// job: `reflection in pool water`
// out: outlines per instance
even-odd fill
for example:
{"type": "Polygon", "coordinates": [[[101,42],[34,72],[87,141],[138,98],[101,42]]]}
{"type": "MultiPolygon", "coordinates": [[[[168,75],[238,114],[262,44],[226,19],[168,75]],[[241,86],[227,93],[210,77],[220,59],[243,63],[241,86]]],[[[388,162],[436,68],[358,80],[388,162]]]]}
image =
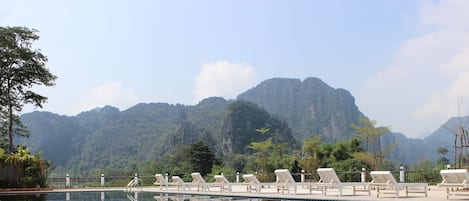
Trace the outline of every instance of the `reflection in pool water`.
{"type": "Polygon", "coordinates": [[[131,193],[119,191],[109,191],[107,192],[64,192],[42,193],[14,194],[0,194],[0,201],[60,201],[84,201],[99,200],[97,201],[114,200],[126,200],[124,201],[133,200],[141,200],[139,201],[153,200],[154,201],[153,197],[149,194],[150,195],[142,195],[142,193],[131,193]]]}
{"type": "Polygon", "coordinates": [[[66,192],[43,193],[13,194],[0,194],[0,201],[60,201],[64,200],[69,201],[89,201],[94,200],[103,201],[107,200],[118,201],[188,201],[199,200],[208,201],[224,201],[233,200],[240,201],[244,200],[255,201],[265,201],[266,199],[249,198],[235,197],[213,196],[195,195],[177,194],[157,193],[127,192],[117,191],[110,191],[106,192],[66,192]]]}

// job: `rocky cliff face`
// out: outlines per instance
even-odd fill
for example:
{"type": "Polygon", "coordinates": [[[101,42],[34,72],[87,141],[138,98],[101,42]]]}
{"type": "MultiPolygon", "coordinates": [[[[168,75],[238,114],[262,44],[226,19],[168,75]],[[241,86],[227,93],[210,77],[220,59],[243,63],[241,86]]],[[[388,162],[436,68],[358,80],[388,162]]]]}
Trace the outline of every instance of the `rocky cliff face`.
{"type": "Polygon", "coordinates": [[[258,142],[266,140],[271,137],[274,143],[287,143],[289,147],[296,147],[297,143],[292,134],[290,129],[286,123],[271,115],[265,110],[252,103],[241,100],[230,104],[223,119],[223,123],[221,135],[222,142],[221,143],[221,148],[223,155],[227,155],[235,153],[240,154],[245,154],[251,151],[247,147],[252,142],[258,142]],[[263,128],[269,129],[266,133],[262,133],[255,130],[263,128]]]}
{"type": "Polygon", "coordinates": [[[295,137],[300,140],[318,135],[322,135],[324,141],[332,142],[351,138],[355,131],[349,126],[353,123],[358,124],[358,116],[363,115],[357,108],[354,97],[346,90],[342,89],[335,89],[329,86],[317,78],[308,78],[303,81],[296,79],[275,78],[275,79],[266,80],[255,87],[239,95],[237,99],[241,99],[253,102],[261,107],[287,121],[291,128],[295,137]]]}

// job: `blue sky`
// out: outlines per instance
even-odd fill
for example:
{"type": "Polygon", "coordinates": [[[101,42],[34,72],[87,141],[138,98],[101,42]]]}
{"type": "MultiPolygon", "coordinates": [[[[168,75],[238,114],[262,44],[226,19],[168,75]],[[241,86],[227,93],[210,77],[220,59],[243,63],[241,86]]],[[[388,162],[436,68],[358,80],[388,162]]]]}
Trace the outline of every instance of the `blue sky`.
{"type": "MultiPolygon", "coordinates": [[[[49,0],[41,1],[11,0],[0,0],[0,26],[26,26],[38,30],[41,38],[34,45],[50,58],[47,66],[59,77],[55,87],[36,89],[50,98],[43,110],[66,115],[75,115],[80,112],[107,105],[112,105],[124,110],[140,102],[162,102],[194,105],[204,98],[212,96],[221,96],[229,99],[267,79],[276,77],[295,78],[318,77],[333,87],[347,89],[355,96],[358,107],[370,118],[385,126],[390,126],[393,131],[403,133],[410,137],[420,137],[435,130],[450,117],[458,115],[458,101],[462,102],[460,109],[462,115],[467,115],[469,107],[464,101],[469,91],[469,1],[377,0],[279,1],[220,1],[216,0],[188,1],[135,1],[111,0],[95,1],[89,0],[71,1],[49,0]]],[[[25,112],[33,111],[31,107],[26,107],[25,112]]]]}

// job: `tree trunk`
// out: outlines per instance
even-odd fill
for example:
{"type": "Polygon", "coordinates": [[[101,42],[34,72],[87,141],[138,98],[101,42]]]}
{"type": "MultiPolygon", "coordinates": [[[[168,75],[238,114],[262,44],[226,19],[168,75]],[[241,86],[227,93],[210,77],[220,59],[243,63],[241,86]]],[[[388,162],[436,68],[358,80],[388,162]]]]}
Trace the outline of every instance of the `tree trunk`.
{"type": "Polygon", "coordinates": [[[10,81],[8,81],[6,95],[7,95],[8,107],[8,127],[9,145],[9,152],[10,154],[13,153],[13,122],[14,124],[13,117],[13,108],[10,91],[11,91],[10,81]]]}
{"type": "Polygon", "coordinates": [[[13,115],[12,111],[11,104],[9,104],[9,115],[8,126],[9,142],[9,152],[10,154],[13,153],[13,123],[12,118],[13,120],[13,115]]]}

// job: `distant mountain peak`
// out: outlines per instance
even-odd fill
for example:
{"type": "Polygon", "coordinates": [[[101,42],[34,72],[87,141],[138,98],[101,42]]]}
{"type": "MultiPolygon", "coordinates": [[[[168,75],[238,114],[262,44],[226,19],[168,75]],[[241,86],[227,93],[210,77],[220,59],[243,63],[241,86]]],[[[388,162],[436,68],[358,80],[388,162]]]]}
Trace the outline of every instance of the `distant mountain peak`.
{"type": "Polygon", "coordinates": [[[119,108],[113,106],[107,105],[103,106],[105,107],[97,107],[91,110],[91,111],[96,112],[110,112],[108,111],[115,112],[115,111],[119,112],[119,108]]]}
{"type": "Polygon", "coordinates": [[[355,104],[355,99],[347,90],[341,89],[334,89],[318,78],[310,77],[302,81],[300,79],[280,78],[274,78],[263,81],[255,87],[239,95],[236,99],[243,99],[257,104],[272,113],[287,121],[292,129],[294,136],[300,139],[309,138],[318,135],[323,135],[325,141],[337,141],[351,138],[355,133],[350,126],[353,123],[358,124],[358,117],[363,115],[355,104]]]}

